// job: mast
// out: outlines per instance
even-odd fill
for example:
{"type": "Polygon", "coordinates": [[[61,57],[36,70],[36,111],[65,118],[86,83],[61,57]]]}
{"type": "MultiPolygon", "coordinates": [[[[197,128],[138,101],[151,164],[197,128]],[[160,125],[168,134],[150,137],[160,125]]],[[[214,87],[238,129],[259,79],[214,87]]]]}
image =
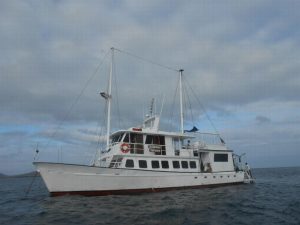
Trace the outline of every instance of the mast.
{"type": "Polygon", "coordinates": [[[110,73],[109,80],[108,93],[107,104],[108,102],[107,117],[107,138],[106,142],[107,146],[107,149],[109,149],[110,131],[111,127],[111,103],[112,95],[111,97],[112,87],[112,80],[113,72],[114,54],[114,49],[115,48],[111,47],[111,62],[110,73]]]}
{"type": "Polygon", "coordinates": [[[183,98],[182,94],[183,96],[182,91],[182,72],[185,70],[181,69],[179,71],[180,78],[179,81],[180,99],[180,119],[181,129],[181,133],[184,133],[183,120],[184,120],[183,109],[183,98]]]}

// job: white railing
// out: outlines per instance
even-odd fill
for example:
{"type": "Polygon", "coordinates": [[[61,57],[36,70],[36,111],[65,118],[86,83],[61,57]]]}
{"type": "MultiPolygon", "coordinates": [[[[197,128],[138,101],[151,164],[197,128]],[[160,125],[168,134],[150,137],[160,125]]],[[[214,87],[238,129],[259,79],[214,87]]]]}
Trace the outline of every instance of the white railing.
{"type": "Polygon", "coordinates": [[[195,142],[199,141],[206,144],[224,145],[225,145],[225,143],[223,139],[221,138],[219,134],[211,133],[206,133],[195,132],[191,133],[191,137],[192,136],[196,137],[192,140],[191,141],[195,143],[195,142]]]}

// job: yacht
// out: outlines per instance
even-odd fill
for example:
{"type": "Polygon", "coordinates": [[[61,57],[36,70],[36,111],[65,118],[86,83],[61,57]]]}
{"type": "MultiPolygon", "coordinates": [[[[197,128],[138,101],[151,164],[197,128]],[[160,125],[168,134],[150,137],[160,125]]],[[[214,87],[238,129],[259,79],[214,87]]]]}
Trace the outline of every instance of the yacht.
{"type": "MultiPolygon", "coordinates": [[[[178,70],[179,77],[180,125],[180,130],[172,132],[160,130],[160,115],[153,113],[153,100],[150,106],[149,114],[145,118],[140,125],[123,130],[119,130],[111,133],[111,124],[110,120],[112,95],[111,91],[112,87],[113,63],[111,64],[108,91],[100,93],[107,103],[107,124],[106,145],[104,149],[100,149],[98,157],[89,165],[84,165],[48,162],[33,162],[42,177],[51,196],[59,196],[69,194],[91,196],[99,195],[130,194],[165,191],[190,188],[197,188],[241,184],[255,182],[248,166],[241,163],[241,156],[236,155],[233,151],[226,146],[225,142],[218,133],[201,133],[195,126],[189,131],[184,130],[184,125],[182,82],[183,70],[178,70]]],[[[111,47],[112,62],[115,49],[111,47]]]]}

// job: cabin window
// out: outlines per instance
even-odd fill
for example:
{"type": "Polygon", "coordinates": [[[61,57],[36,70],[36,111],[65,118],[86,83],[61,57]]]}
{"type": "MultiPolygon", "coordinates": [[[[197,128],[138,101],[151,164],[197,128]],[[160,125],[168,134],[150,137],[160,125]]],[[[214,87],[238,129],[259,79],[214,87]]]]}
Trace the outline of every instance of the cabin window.
{"type": "Polygon", "coordinates": [[[164,136],[163,136],[147,135],[146,139],[145,144],[154,144],[161,145],[164,141],[164,136]]]}
{"type": "Polygon", "coordinates": [[[180,166],[179,161],[173,161],[173,168],[175,169],[180,168],[180,166]]]}
{"type": "Polygon", "coordinates": [[[159,161],[152,161],[151,164],[152,164],[152,168],[157,169],[155,168],[160,168],[159,163],[159,161]]]}
{"type": "Polygon", "coordinates": [[[124,136],[123,142],[129,143],[129,133],[126,133],[125,138],[124,136]]]}
{"type": "Polygon", "coordinates": [[[130,153],[133,154],[144,154],[143,136],[143,134],[134,133],[130,133],[130,150],[131,148],[130,153]]]}
{"type": "Polygon", "coordinates": [[[112,143],[116,143],[120,142],[124,134],[125,133],[119,133],[121,134],[117,134],[113,136],[112,137],[111,143],[112,141],[112,143]]]}
{"type": "Polygon", "coordinates": [[[147,168],[147,161],[145,160],[139,160],[139,167],[142,168],[147,168]]]}
{"type": "Polygon", "coordinates": [[[168,161],[161,161],[162,167],[162,168],[167,169],[169,168],[169,164],[168,161]]]}
{"type": "Polygon", "coordinates": [[[147,144],[149,148],[149,151],[155,153],[155,155],[166,155],[165,142],[165,138],[164,136],[152,135],[147,135],[146,137],[145,144],[147,144]]]}
{"type": "Polygon", "coordinates": [[[181,165],[183,169],[187,169],[188,167],[188,162],[186,161],[181,161],[181,165]]]}
{"type": "Polygon", "coordinates": [[[228,162],[228,154],[214,154],[214,162],[228,162]]]}
{"type": "Polygon", "coordinates": [[[147,135],[146,138],[145,144],[153,144],[154,143],[153,138],[154,140],[154,136],[150,135],[147,135]]]}
{"type": "Polygon", "coordinates": [[[194,161],[190,161],[189,164],[190,164],[190,168],[194,168],[192,169],[196,168],[196,162],[194,161]]]}
{"type": "Polygon", "coordinates": [[[134,166],[134,161],[131,159],[127,159],[126,162],[125,167],[129,168],[133,168],[134,166]]]}

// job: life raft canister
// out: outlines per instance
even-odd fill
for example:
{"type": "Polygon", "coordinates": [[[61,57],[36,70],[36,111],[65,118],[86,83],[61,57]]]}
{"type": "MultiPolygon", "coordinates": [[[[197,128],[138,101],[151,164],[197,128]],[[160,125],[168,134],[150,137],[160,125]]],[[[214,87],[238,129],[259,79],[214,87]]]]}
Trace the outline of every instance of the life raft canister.
{"type": "Polygon", "coordinates": [[[129,144],[127,143],[122,143],[120,147],[122,153],[128,153],[130,149],[129,144]]]}

